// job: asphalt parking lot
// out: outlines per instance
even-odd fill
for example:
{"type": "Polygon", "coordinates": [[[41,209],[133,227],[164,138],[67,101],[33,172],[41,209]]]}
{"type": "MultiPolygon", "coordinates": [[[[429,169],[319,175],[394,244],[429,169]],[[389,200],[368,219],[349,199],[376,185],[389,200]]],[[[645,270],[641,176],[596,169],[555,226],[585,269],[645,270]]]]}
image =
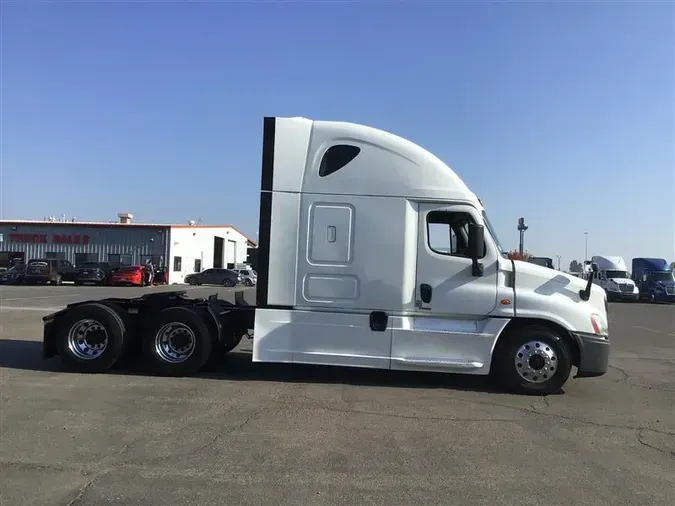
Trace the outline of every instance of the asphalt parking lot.
{"type": "MultiPolygon", "coordinates": [[[[64,372],[58,359],[41,360],[41,316],[72,301],[115,295],[126,296],[164,288],[0,287],[0,505],[98,506],[109,505],[257,505],[301,504],[406,505],[548,504],[563,505],[669,505],[675,504],[675,306],[632,304],[610,305],[610,329],[613,346],[610,372],[601,378],[569,380],[564,394],[542,398],[494,393],[481,378],[250,363],[251,342],[243,342],[221,367],[195,378],[179,379],[155,377],[128,370],[101,375],[81,375],[64,372]]],[[[220,294],[233,298],[232,288],[186,287],[194,295],[220,294]]]]}

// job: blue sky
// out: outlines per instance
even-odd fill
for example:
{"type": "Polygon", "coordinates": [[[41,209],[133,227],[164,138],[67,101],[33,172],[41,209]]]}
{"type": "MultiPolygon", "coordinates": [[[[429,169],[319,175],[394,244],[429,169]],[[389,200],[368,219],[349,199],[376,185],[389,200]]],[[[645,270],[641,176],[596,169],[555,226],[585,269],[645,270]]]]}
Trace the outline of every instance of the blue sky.
{"type": "Polygon", "coordinates": [[[666,2],[509,3],[505,2],[368,2],[222,3],[22,2],[2,2],[2,161],[1,216],[6,219],[66,215],[91,220],[110,220],[121,210],[133,211],[137,222],[183,222],[201,217],[204,223],[233,224],[254,237],[257,232],[262,116],[271,115],[360,122],[388,130],[420,143],[449,164],[483,200],[505,247],[517,248],[517,217],[527,218],[526,249],[543,257],[561,255],[563,267],[584,255],[584,232],[589,231],[589,254],[675,257],[675,136],[673,3],[666,2]]]}

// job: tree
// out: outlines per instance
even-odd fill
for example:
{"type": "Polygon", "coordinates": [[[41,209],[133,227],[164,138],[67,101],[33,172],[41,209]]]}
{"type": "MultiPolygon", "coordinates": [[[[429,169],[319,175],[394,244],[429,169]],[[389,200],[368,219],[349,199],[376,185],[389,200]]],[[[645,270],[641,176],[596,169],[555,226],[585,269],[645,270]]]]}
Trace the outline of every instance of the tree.
{"type": "Polygon", "coordinates": [[[531,256],[529,253],[525,252],[522,254],[518,251],[511,251],[507,254],[509,259],[514,260],[520,260],[527,261],[531,256]]]}
{"type": "Polygon", "coordinates": [[[582,270],[582,264],[576,260],[574,260],[570,262],[569,268],[570,272],[581,272],[582,270]]]}

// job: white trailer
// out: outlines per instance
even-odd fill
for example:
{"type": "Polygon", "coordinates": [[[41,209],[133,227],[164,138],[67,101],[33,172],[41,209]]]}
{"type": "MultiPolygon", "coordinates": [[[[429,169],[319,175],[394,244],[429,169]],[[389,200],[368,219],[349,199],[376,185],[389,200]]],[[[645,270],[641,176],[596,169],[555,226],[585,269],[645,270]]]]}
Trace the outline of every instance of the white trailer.
{"type": "Polygon", "coordinates": [[[494,375],[502,385],[516,390],[545,393],[559,390],[575,366],[579,377],[599,376],[607,371],[609,348],[606,296],[603,289],[563,273],[526,262],[507,259],[481,202],[452,169],[422,147],[388,132],[357,124],[294,118],[264,118],[257,295],[255,308],[240,299],[234,305],[216,298],[190,300],[183,294],[156,295],[138,299],[112,299],[76,305],[45,318],[44,356],[58,355],[75,370],[98,371],[115,365],[127,343],[139,342],[148,363],[161,374],[180,375],[197,373],[210,357],[232,349],[244,335],[253,335],[253,361],[494,375]]]}
{"type": "Polygon", "coordinates": [[[594,282],[603,288],[606,292],[608,300],[620,300],[639,301],[639,290],[636,284],[631,278],[624,260],[621,256],[609,256],[595,255],[592,259],[594,282]]]}

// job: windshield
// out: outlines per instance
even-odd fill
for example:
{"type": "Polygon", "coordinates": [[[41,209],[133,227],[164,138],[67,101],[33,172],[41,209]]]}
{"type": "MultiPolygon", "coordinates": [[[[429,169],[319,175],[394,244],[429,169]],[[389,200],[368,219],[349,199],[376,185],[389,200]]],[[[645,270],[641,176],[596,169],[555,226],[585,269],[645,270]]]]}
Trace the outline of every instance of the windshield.
{"type": "Polygon", "coordinates": [[[627,278],[629,277],[627,272],[626,271],[616,270],[607,270],[606,269],[605,274],[606,279],[621,278],[627,278]]]}
{"type": "Polygon", "coordinates": [[[671,272],[667,272],[663,271],[665,272],[653,272],[649,274],[649,279],[653,281],[674,281],[673,273],[671,272]]]}
{"type": "Polygon", "coordinates": [[[497,248],[500,255],[505,256],[505,253],[497,236],[495,231],[492,226],[489,220],[485,211],[483,211],[482,214],[485,225],[497,248]]]}

